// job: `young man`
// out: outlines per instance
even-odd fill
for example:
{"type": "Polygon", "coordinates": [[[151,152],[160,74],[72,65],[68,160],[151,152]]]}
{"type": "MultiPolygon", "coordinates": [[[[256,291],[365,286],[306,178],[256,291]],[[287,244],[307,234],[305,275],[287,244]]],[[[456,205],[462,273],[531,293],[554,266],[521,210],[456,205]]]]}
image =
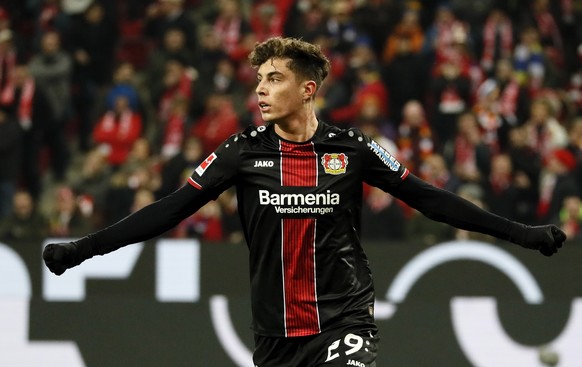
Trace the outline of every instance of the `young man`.
{"type": "Polygon", "coordinates": [[[363,182],[379,187],[435,220],[448,223],[459,228],[489,234],[541,252],[548,256],[556,252],[565,239],[565,234],[553,225],[533,227],[510,221],[482,210],[457,196],[429,185],[413,175],[373,140],[356,129],[342,130],[318,120],[314,111],[314,96],[329,71],[329,63],[318,47],[296,39],[274,38],[257,45],[250,57],[250,64],[258,69],[256,92],[261,113],[268,126],[253,126],[229,138],[197,168],[185,185],[173,193],[107,228],[70,243],[50,244],[44,250],[43,257],[50,270],[57,275],[93,256],[106,254],[123,246],[157,236],[176,225],[233,184],[237,189],[239,212],[250,253],[250,260],[253,325],[256,345],[253,357],[256,366],[375,366],[377,340],[374,319],[374,290],[367,258],[360,244],[360,218],[363,182]]]}

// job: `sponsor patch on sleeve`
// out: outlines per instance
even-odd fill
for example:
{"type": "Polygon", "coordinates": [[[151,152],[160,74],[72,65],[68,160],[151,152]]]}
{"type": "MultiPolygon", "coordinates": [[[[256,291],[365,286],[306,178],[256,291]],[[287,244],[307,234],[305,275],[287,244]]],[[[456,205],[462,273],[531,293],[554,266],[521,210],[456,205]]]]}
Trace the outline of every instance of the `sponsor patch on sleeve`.
{"type": "Polygon", "coordinates": [[[371,150],[385,165],[389,167],[389,169],[395,172],[399,170],[401,164],[395,158],[376,142],[372,139],[368,146],[371,150]]]}
{"type": "Polygon", "coordinates": [[[202,176],[206,170],[213,162],[217,157],[215,153],[211,153],[195,170],[195,172],[200,176],[202,176]]]}

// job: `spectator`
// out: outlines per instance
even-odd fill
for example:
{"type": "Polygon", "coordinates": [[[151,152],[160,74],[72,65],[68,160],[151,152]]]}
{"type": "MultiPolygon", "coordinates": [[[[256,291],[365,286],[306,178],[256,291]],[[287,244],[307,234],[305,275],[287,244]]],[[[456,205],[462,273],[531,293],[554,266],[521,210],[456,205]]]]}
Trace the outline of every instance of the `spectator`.
{"type": "Polygon", "coordinates": [[[566,197],[576,195],[580,195],[580,190],[572,173],[576,163],[574,155],[568,149],[555,149],[548,156],[544,165],[540,182],[540,197],[537,209],[537,216],[539,222],[554,220],[558,218],[560,210],[566,197]]]}
{"type": "Polygon", "coordinates": [[[477,92],[476,100],[472,109],[480,129],[483,142],[488,146],[491,153],[496,154],[501,150],[500,135],[499,131],[504,129],[504,121],[500,114],[500,89],[496,82],[491,79],[481,84],[477,92]]]}
{"type": "Polygon", "coordinates": [[[256,1],[251,10],[250,23],[252,31],[255,35],[258,42],[262,42],[269,38],[282,35],[283,29],[283,20],[279,12],[280,10],[276,5],[276,1],[270,0],[263,0],[261,1],[256,1]]]}
{"type": "Polygon", "coordinates": [[[189,135],[198,137],[202,142],[204,154],[205,156],[211,153],[217,148],[220,143],[233,134],[240,130],[239,119],[234,110],[232,100],[226,95],[218,93],[213,93],[207,99],[205,113],[194,124],[189,135]]]}
{"type": "Polygon", "coordinates": [[[169,29],[180,29],[186,37],[186,44],[190,50],[195,50],[197,46],[196,37],[196,29],[197,25],[185,8],[184,0],[158,0],[153,2],[148,6],[146,11],[145,34],[149,39],[153,40],[156,47],[161,45],[164,36],[169,29]]]}
{"type": "Polygon", "coordinates": [[[183,98],[177,97],[172,100],[172,105],[167,119],[164,123],[164,130],[162,143],[160,152],[162,160],[166,161],[172,158],[178,153],[187,134],[187,130],[190,125],[190,120],[188,114],[188,102],[183,98]]]}
{"type": "Polygon", "coordinates": [[[510,59],[499,59],[495,65],[495,72],[493,76],[487,79],[484,83],[488,81],[494,81],[499,90],[498,105],[497,109],[500,117],[503,119],[502,132],[500,137],[503,148],[507,140],[507,129],[523,123],[527,116],[530,100],[526,89],[520,86],[515,76],[513,65],[510,59]]]}
{"type": "Polygon", "coordinates": [[[212,22],[213,31],[218,37],[224,50],[230,58],[236,61],[242,61],[246,54],[241,54],[241,46],[245,36],[251,32],[250,25],[242,12],[241,5],[239,0],[222,0],[218,2],[218,13],[216,17],[212,22]]]}
{"type": "Polygon", "coordinates": [[[421,103],[413,100],[406,103],[403,110],[403,118],[398,128],[398,133],[397,144],[399,152],[399,160],[412,172],[416,174],[421,166],[423,161],[434,152],[434,142],[430,125],[426,118],[424,109],[421,103]]]}
{"type": "Polygon", "coordinates": [[[484,190],[483,200],[488,209],[493,213],[513,219],[515,219],[516,215],[515,210],[519,207],[518,200],[519,190],[514,181],[514,172],[510,155],[501,153],[494,155],[491,160],[490,172],[480,183],[484,190]]]}
{"type": "Polygon", "coordinates": [[[221,216],[221,206],[215,201],[210,201],[195,213],[178,224],[173,231],[173,238],[197,238],[204,242],[218,242],[224,239],[221,216]]]}
{"type": "Polygon", "coordinates": [[[354,47],[357,41],[365,35],[359,33],[352,18],[353,6],[349,0],[337,0],[332,2],[329,7],[329,16],[326,22],[326,30],[331,39],[331,49],[335,52],[342,54],[348,54],[354,47]]]}
{"type": "Polygon", "coordinates": [[[54,122],[51,134],[47,135],[51,140],[51,160],[54,177],[57,181],[62,181],[65,177],[70,157],[65,133],[66,125],[69,119],[71,110],[71,84],[72,62],[68,54],[61,49],[60,36],[55,32],[48,32],[42,35],[41,44],[41,52],[37,54],[30,60],[29,67],[30,73],[35,79],[38,87],[43,90],[48,99],[52,112],[51,116],[54,122]]]}
{"type": "Polygon", "coordinates": [[[127,62],[121,62],[115,69],[113,76],[113,84],[108,89],[105,95],[105,108],[112,111],[115,107],[116,101],[118,96],[123,96],[127,99],[128,105],[131,110],[140,112],[145,109],[141,100],[140,93],[135,82],[136,75],[135,70],[132,64],[127,62]]]}
{"type": "Polygon", "coordinates": [[[576,165],[574,173],[577,183],[578,187],[582,187],[582,116],[574,118],[568,131],[569,142],[566,148],[573,153],[576,159],[576,165]]]}
{"type": "Polygon", "coordinates": [[[487,17],[483,29],[483,43],[480,64],[486,74],[491,75],[495,66],[499,60],[511,58],[514,46],[514,28],[511,20],[502,8],[493,8],[487,17]]]}
{"type": "MultiPolygon", "coordinates": [[[[457,194],[467,200],[471,202],[475,205],[481,208],[485,208],[489,209],[484,201],[484,193],[482,188],[479,184],[471,183],[467,183],[462,185],[458,188],[457,194]]],[[[454,238],[458,240],[470,240],[486,242],[490,243],[497,241],[494,237],[487,235],[479,233],[467,231],[459,229],[454,229],[454,238]]]]}
{"type": "Polygon", "coordinates": [[[382,55],[382,62],[387,64],[391,63],[394,58],[398,54],[404,40],[409,42],[405,42],[408,46],[408,52],[412,54],[419,54],[424,43],[424,33],[421,26],[418,12],[414,10],[410,9],[405,11],[400,21],[389,35],[385,43],[382,55]]]}
{"type": "Polygon", "coordinates": [[[21,158],[21,132],[20,127],[16,119],[5,106],[0,106],[0,219],[6,217],[12,211],[12,198],[16,190],[21,158]]]}
{"type": "Polygon", "coordinates": [[[562,207],[559,214],[559,218],[558,222],[570,241],[582,240],[582,202],[579,196],[573,195],[564,198],[562,207]]]}
{"type": "Polygon", "coordinates": [[[125,163],[119,167],[118,171],[112,175],[106,196],[107,207],[105,209],[105,222],[110,223],[117,221],[131,213],[132,206],[135,199],[135,195],[140,189],[144,189],[154,192],[160,189],[161,181],[159,170],[159,159],[152,150],[150,142],[143,137],[137,139],[133,144],[125,163]]]}
{"type": "Polygon", "coordinates": [[[115,41],[118,33],[110,14],[106,14],[103,6],[98,2],[93,2],[85,11],[80,19],[73,23],[71,31],[71,48],[74,61],[74,84],[78,87],[78,91],[75,95],[75,107],[78,114],[78,143],[81,151],[89,150],[92,127],[91,122],[95,120],[97,116],[94,110],[95,105],[94,100],[103,95],[103,89],[111,81],[114,59],[115,41]]]}
{"type": "Polygon", "coordinates": [[[0,106],[10,106],[14,101],[14,72],[17,61],[17,52],[12,43],[13,35],[11,30],[7,29],[0,30],[0,106]]]}
{"type": "Polygon", "coordinates": [[[390,87],[391,94],[390,103],[390,108],[392,120],[396,122],[401,121],[403,117],[401,114],[406,103],[412,100],[424,101],[426,97],[427,82],[429,74],[427,70],[427,66],[422,56],[418,53],[413,51],[411,40],[405,37],[395,39],[394,54],[388,63],[384,58],[383,71],[383,79],[386,85],[390,87]]]}
{"type": "Polygon", "coordinates": [[[524,127],[511,128],[509,135],[509,146],[506,153],[510,156],[514,174],[514,183],[519,191],[519,197],[518,201],[514,203],[515,207],[515,219],[527,224],[536,223],[536,217],[535,215],[537,203],[539,199],[539,182],[542,165],[541,154],[527,144],[527,133],[524,127]]]}
{"type": "Polygon", "coordinates": [[[516,74],[519,84],[527,89],[530,95],[533,96],[543,87],[546,74],[546,62],[542,47],[539,38],[539,34],[535,27],[529,26],[523,29],[520,33],[520,41],[516,46],[513,55],[516,74]]]}
{"type": "MultiPolygon", "coordinates": [[[[40,197],[42,190],[41,150],[46,143],[52,151],[57,151],[62,148],[55,145],[63,142],[53,138],[55,134],[54,130],[58,128],[55,124],[50,104],[43,90],[37,87],[37,84],[29,72],[28,66],[24,64],[18,64],[14,71],[14,104],[13,109],[23,132],[22,139],[22,155],[21,184],[32,196],[35,200],[40,197]]],[[[53,165],[59,164],[53,160],[53,165]]]]}
{"type": "Polygon", "coordinates": [[[221,212],[221,225],[223,233],[223,239],[229,243],[234,244],[244,244],[244,235],[238,212],[238,205],[236,193],[236,190],[232,189],[227,189],[217,198],[217,202],[220,204],[221,212]]]}
{"type": "Polygon", "coordinates": [[[200,139],[191,135],[185,139],[182,149],[179,150],[177,154],[162,164],[161,173],[161,188],[156,192],[156,197],[160,198],[169,194],[179,188],[183,183],[183,179],[185,172],[192,172],[201,162],[204,159],[202,143],[200,139]]]}
{"type": "Polygon", "coordinates": [[[103,115],[95,127],[93,133],[93,138],[107,157],[109,164],[115,168],[117,168],[125,162],[132,145],[141,135],[142,131],[142,119],[141,115],[130,108],[128,98],[120,94],[116,99],[114,108],[103,115]]]}
{"type": "Polygon", "coordinates": [[[389,239],[392,240],[401,240],[405,238],[405,212],[402,206],[395,198],[378,188],[369,186],[366,192],[362,209],[362,237],[364,240],[377,241],[389,239]]]}
{"type": "Polygon", "coordinates": [[[162,135],[162,127],[169,119],[174,104],[176,99],[181,99],[188,102],[192,99],[194,91],[194,83],[197,77],[193,70],[180,59],[170,59],[166,63],[162,89],[155,98],[157,110],[158,124],[158,133],[162,135]]]}
{"type": "Polygon", "coordinates": [[[43,47],[41,46],[43,35],[49,32],[56,32],[60,37],[65,36],[69,33],[70,19],[68,14],[63,11],[61,1],[59,0],[42,0],[40,1],[36,1],[32,4],[31,4],[35,20],[34,29],[33,49],[36,50],[43,47]]]}
{"type": "Polygon", "coordinates": [[[400,2],[396,2],[388,0],[353,2],[352,18],[359,34],[370,39],[371,46],[375,54],[381,55],[386,41],[388,37],[393,31],[403,12],[414,11],[418,12],[420,9],[413,2],[409,2],[405,5],[400,2]]]}
{"type": "Polygon", "coordinates": [[[14,195],[12,201],[12,212],[4,219],[0,221],[0,240],[7,241],[35,241],[42,240],[48,233],[48,220],[41,214],[37,210],[32,196],[27,191],[17,191],[14,195]]]}
{"type": "Polygon", "coordinates": [[[51,204],[51,208],[48,216],[49,224],[49,235],[56,237],[77,237],[88,230],[90,231],[92,227],[88,214],[91,213],[83,213],[78,203],[77,197],[70,186],[64,185],[59,185],[55,191],[55,195],[51,204]]]}
{"type": "Polygon", "coordinates": [[[185,66],[192,66],[194,62],[194,57],[193,50],[189,49],[186,42],[186,36],[183,30],[178,28],[170,28],[164,33],[162,44],[158,47],[154,48],[150,55],[146,72],[148,85],[151,90],[155,92],[161,90],[165,73],[166,63],[170,60],[176,59],[181,61],[185,66]]]}
{"type": "Polygon", "coordinates": [[[315,0],[313,1],[296,1],[294,6],[290,9],[290,14],[284,26],[284,35],[309,40],[314,40],[321,36],[330,36],[326,29],[327,11],[325,4],[321,1],[315,0]]]}
{"type": "Polygon", "coordinates": [[[471,82],[468,77],[462,75],[460,65],[452,61],[445,61],[440,67],[432,81],[430,88],[430,100],[432,104],[432,111],[431,115],[432,129],[437,136],[438,146],[438,150],[442,151],[448,144],[452,143],[457,131],[457,121],[462,113],[466,111],[470,107],[471,87],[471,82]]]}
{"type": "Polygon", "coordinates": [[[217,60],[215,72],[200,76],[200,84],[205,86],[204,90],[200,90],[200,98],[205,99],[212,93],[219,93],[228,95],[232,100],[236,111],[240,114],[244,109],[244,102],[242,97],[245,95],[246,90],[244,85],[237,79],[237,68],[235,63],[227,57],[217,60]]]}
{"type": "Polygon", "coordinates": [[[110,165],[108,164],[107,157],[98,147],[89,151],[85,156],[79,173],[71,178],[71,186],[74,191],[79,193],[79,197],[83,199],[85,204],[90,206],[91,218],[94,226],[104,225],[104,221],[106,201],[106,197],[112,173],[110,165]]]}
{"type": "Polygon", "coordinates": [[[447,160],[451,163],[453,171],[460,180],[465,183],[478,183],[483,177],[488,175],[490,158],[491,154],[489,147],[483,140],[481,134],[475,115],[471,113],[464,113],[458,117],[458,131],[451,150],[447,155],[447,160]]]}
{"type": "Polygon", "coordinates": [[[356,88],[352,94],[352,100],[349,105],[330,111],[330,117],[332,122],[337,125],[348,126],[353,123],[356,118],[362,114],[364,106],[370,99],[374,100],[379,110],[379,117],[383,120],[388,120],[388,113],[389,93],[382,81],[379,67],[373,62],[365,62],[356,68],[357,80],[356,88]]]}
{"type": "Polygon", "coordinates": [[[216,72],[218,62],[228,56],[221,43],[220,35],[215,33],[212,27],[208,25],[202,25],[200,32],[200,46],[197,50],[194,56],[194,65],[200,76],[214,75],[216,72]]]}
{"type": "Polygon", "coordinates": [[[530,17],[530,22],[537,28],[540,39],[540,43],[544,49],[544,54],[548,57],[548,61],[552,62],[555,66],[562,67],[564,66],[564,56],[563,41],[557,20],[550,9],[550,2],[547,0],[534,0],[531,2],[530,17]]]}
{"type": "MultiPolygon", "coordinates": [[[[408,210],[406,217],[406,239],[412,242],[428,246],[444,241],[452,239],[454,235],[454,231],[452,227],[442,223],[431,221],[416,210],[408,210]]],[[[436,187],[450,191],[455,192],[460,185],[459,181],[448,168],[444,159],[441,155],[434,153],[426,158],[419,169],[419,176],[436,187]]]]}
{"type": "Polygon", "coordinates": [[[460,184],[459,179],[449,169],[443,156],[437,153],[434,153],[425,158],[420,167],[419,170],[420,177],[434,186],[455,193],[460,184]]]}
{"type": "Polygon", "coordinates": [[[528,138],[528,144],[534,149],[540,152],[542,158],[547,160],[552,152],[556,149],[566,146],[568,141],[567,131],[554,116],[554,112],[550,103],[547,99],[539,98],[533,101],[531,106],[529,119],[524,126],[527,132],[528,138]]]}
{"type": "Polygon", "coordinates": [[[155,195],[151,190],[144,188],[136,190],[130,212],[133,213],[154,202],[155,200],[155,195]]]}

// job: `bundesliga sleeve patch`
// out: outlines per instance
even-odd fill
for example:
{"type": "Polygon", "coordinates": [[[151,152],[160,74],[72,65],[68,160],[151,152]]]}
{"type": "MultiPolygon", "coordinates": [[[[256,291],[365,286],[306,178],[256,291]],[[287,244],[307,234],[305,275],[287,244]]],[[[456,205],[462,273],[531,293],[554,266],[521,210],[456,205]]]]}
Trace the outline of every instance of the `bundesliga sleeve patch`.
{"type": "Polygon", "coordinates": [[[346,173],[346,168],[348,164],[348,157],[343,153],[327,153],[322,156],[321,160],[321,164],[323,165],[325,173],[335,175],[343,174],[346,173]]]}
{"type": "Polygon", "coordinates": [[[373,140],[367,145],[381,161],[393,171],[398,171],[400,167],[400,163],[389,153],[376,142],[373,140]]]}
{"type": "Polygon", "coordinates": [[[195,172],[200,176],[202,176],[205,171],[213,162],[217,157],[215,153],[211,153],[195,170],[195,172]]]}

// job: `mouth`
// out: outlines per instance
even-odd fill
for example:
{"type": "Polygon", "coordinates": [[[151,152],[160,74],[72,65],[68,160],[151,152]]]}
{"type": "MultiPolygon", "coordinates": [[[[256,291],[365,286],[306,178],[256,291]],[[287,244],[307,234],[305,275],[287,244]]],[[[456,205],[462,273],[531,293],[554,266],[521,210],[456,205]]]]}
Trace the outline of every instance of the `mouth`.
{"type": "Polygon", "coordinates": [[[259,102],[258,105],[261,112],[265,112],[269,110],[271,106],[263,102],[259,102]]]}

